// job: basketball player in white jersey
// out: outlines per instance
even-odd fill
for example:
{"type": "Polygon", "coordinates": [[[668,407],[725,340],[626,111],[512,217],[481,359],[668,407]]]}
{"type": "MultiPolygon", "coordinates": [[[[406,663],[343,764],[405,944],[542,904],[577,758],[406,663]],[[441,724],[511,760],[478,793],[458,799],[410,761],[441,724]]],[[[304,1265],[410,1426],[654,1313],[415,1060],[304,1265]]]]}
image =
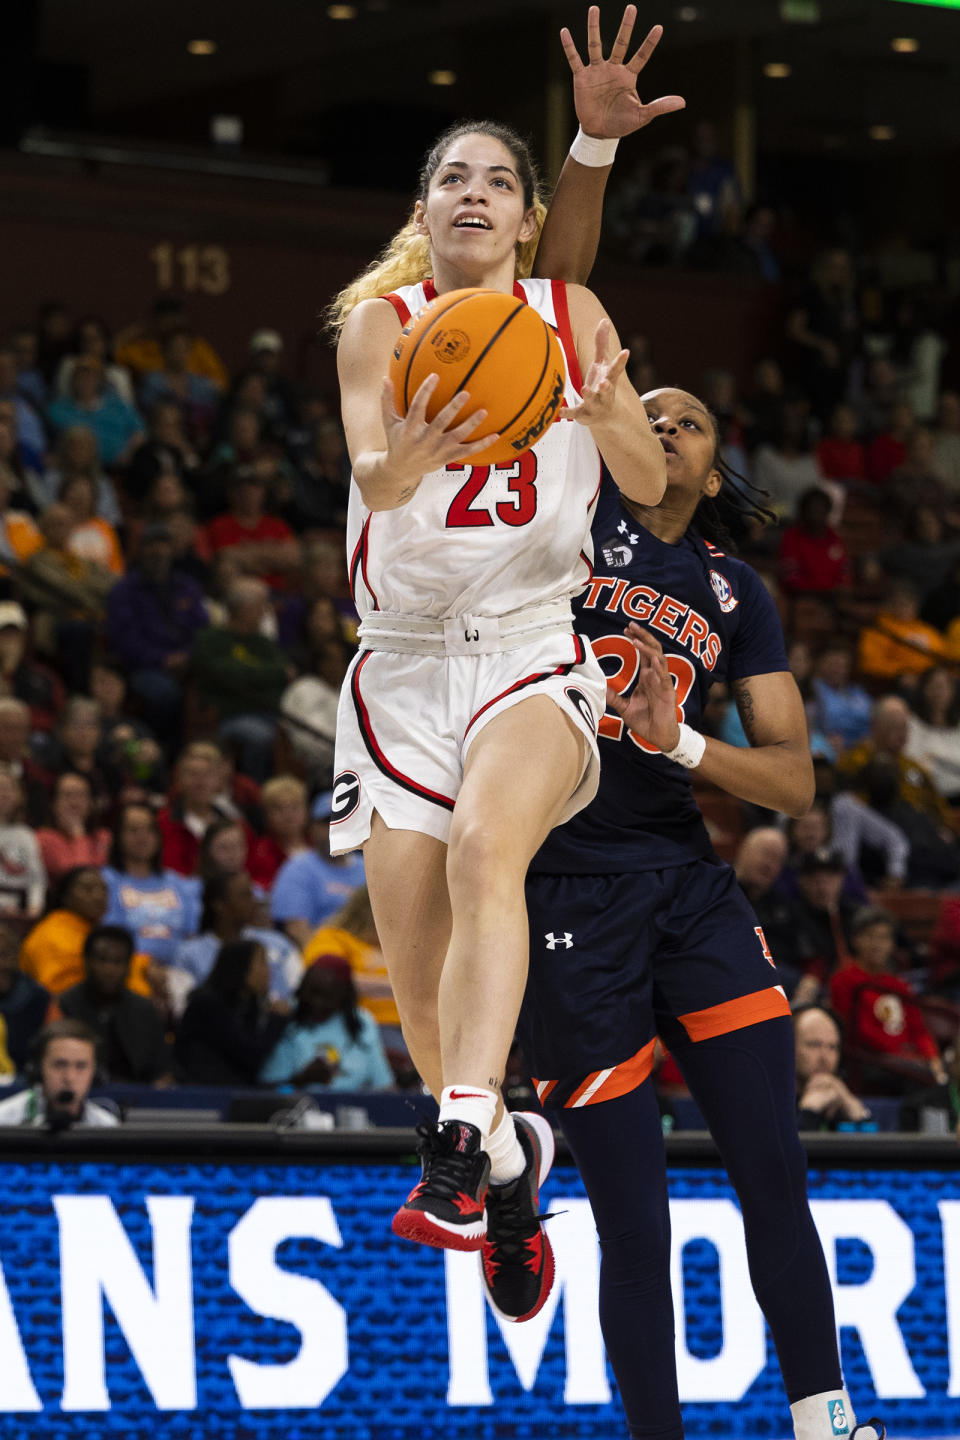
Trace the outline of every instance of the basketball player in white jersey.
{"type": "Polygon", "coordinates": [[[573,629],[569,603],[590,575],[589,527],[600,478],[600,456],[631,499],[656,505],[665,487],[664,453],[624,372],[626,357],[598,300],[584,287],[517,280],[518,262],[529,265],[542,219],[529,155],[520,139],[504,127],[485,123],[454,126],[427,156],[412,219],[385,253],[334,305],[344,424],[353,467],[349,521],[350,565],[361,623],[360,651],[346,678],[340,702],[331,843],[335,852],[362,846],[374,914],[410,1053],[440,1105],[439,1125],[422,1128],[423,1177],[393,1220],[395,1233],[435,1246],[484,1251],[484,1270],[496,1305],[513,1320],[534,1314],[548,1294],[554,1263],[537,1214],[537,1190],[552,1160],[552,1135],[539,1116],[514,1121],[501,1110],[499,1089],[523,994],[528,948],[523,882],[528,863],[549,830],[589,802],[597,786],[596,728],[605,705],[605,681],[595,659],[573,629]],[[556,328],[567,358],[566,408],[540,441],[512,465],[470,468],[485,415],[461,392],[429,423],[424,416],[436,379],[426,379],[401,419],[385,372],[403,321],[430,296],[467,286],[516,293],[556,328]]]}

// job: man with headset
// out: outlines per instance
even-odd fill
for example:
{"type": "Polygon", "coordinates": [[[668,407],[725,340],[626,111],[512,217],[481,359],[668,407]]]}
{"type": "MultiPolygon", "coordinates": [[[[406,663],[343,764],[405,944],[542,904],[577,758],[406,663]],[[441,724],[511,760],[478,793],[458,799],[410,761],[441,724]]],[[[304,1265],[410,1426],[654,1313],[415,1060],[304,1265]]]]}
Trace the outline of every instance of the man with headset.
{"type": "Polygon", "coordinates": [[[110,1127],[119,1124],[117,1117],[105,1108],[88,1099],[96,1069],[96,1036],[85,1023],[72,1019],[59,1019],[46,1026],[38,1035],[32,1061],[33,1085],[0,1102],[0,1127],[28,1126],[59,1131],[75,1126],[110,1127]]]}

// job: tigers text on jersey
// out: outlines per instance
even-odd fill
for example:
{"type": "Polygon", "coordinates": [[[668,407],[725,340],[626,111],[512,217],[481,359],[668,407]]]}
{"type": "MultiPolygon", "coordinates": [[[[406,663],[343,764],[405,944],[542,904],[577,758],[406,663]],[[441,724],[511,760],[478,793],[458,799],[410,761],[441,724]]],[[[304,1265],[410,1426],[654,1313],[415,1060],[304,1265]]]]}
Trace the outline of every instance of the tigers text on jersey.
{"type": "MultiPolygon", "coordinates": [[[[600,456],[587,426],[563,419],[554,422],[540,441],[513,462],[494,466],[451,465],[426,475],[412,498],[401,507],[373,513],[364,506],[356,484],[351,484],[347,536],[351,586],[361,619],[372,610],[442,619],[468,613],[483,617],[501,616],[545,601],[570,598],[579,593],[590,574],[590,516],[600,482],[600,456]]],[[[515,294],[533,307],[557,332],[566,361],[565,404],[577,404],[582,383],[567,310],[566,286],[558,281],[528,280],[515,284],[515,294]]],[[[430,280],[387,296],[404,322],[435,295],[430,280]]]]}
{"type": "MultiPolygon", "coordinates": [[[[593,523],[595,573],[574,606],[577,632],[588,637],[612,687],[629,695],[639,672],[636,651],[623,631],[632,619],[649,628],[663,647],[685,722],[699,730],[710,685],[788,669],[780,620],[765,586],[750,566],[689,535],[672,545],[659,540],[629,513],[614,482],[605,473],[593,523]]],[[[709,838],[692,794],[691,773],[631,733],[619,717],[609,710],[600,723],[601,777],[597,798],[563,827],[554,830],[532,863],[531,870],[557,874],[630,872],[676,866],[711,853],[709,838]]]]}

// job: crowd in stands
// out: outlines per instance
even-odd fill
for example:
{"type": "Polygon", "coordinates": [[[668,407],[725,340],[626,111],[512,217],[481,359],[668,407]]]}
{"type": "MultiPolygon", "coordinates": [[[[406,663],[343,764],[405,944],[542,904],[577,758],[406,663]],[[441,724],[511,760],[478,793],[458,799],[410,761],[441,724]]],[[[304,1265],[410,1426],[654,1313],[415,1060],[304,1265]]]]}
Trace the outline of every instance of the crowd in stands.
{"type": "MultiPolygon", "coordinates": [[[[100,1084],[253,1086],[350,1091],[416,1086],[376,934],[360,855],[332,859],[328,850],[336,696],[357,639],[343,548],[349,465],[333,399],[294,385],[277,331],[257,329],[236,372],[192,329],[181,302],[163,295],[145,320],[112,337],[101,320],[49,304],[0,343],[0,1078],[17,1088],[43,1060],[94,1045],[100,1084]]],[[[944,347],[905,343],[902,331],[866,324],[849,255],[838,249],[821,258],[809,297],[786,316],[781,354],[758,358],[752,385],[742,394],[732,373],[710,371],[699,388],[718,416],[726,457],[772,513],[767,526],[731,517],[732,534],[778,600],[809,722],[818,796],[809,815],[790,823],[713,791],[699,794],[715,840],[753,904],[797,1016],[798,1112],[814,1128],[869,1124],[870,1096],[900,1096],[910,1125],[938,1107],[957,1124],[960,1096],[960,397],[938,383],[944,347]]],[[[734,185],[704,139],[697,214],[719,216],[738,201],[734,185]]],[[[706,724],[719,739],[747,744],[730,696],[715,686],[706,724]]],[[[655,358],[639,338],[633,346],[633,376],[644,389],[657,382],[655,358]]],[[[681,1086],[668,1055],[658,1075],[665,1094],[681,1086]]],[[[512,1081],[523,1087],[522,1057],[512,1057],[512,1081]]]]}
{"type": "MultiPolygon", "coordinates": [[[[608,214],[607,243],[641,262],[736,272],[777,288],[782,328],[771,354],[758,355],[746,385],[729,370],[690,371],[683,381],[712,406],[735,483],[769,514],[765,525],[730,510],[727,525],[740,553],[755,565],[777,602],[788,641],[789,662],[804,699],[816,776],[817,799],[809,815],[794,823],[708,790],[699,797],[719,851],[734,862],[742,886],[752,900],[798,1018],[798,1060],[807,1030],[836,1048],[835,1084],[816,1081],[823,1104],[798,1096],[807,1119],[816,1111],[819,1126],[870,1124],[862,1096],[901,1097],[903,1124],[920,1124],[916,1095],[933,1086],[952,1130],[960,1119],[960,916],[953,897],[960,888],[960,615],[960,393],[950,387],[960,358],[948,342],[956,300],[931,254],[919,285],[909,285],[891,257],[855,256],[840,244],[823,250],[802,273],[788,247],[781,254],[774,211],[744,208],[731,163],[720,154],[712,126],[699,125],[690,150],[670,152],[623,181],[608,214]]],[[[735,706],[723,686],[714,686],[706,723],[711,735],[735,745],[748,744],[735,706]]],[[[631,341],[631,375],[642,391],[679,378],[659,372],[654,347],[640,335],[631,341]]],[[[667,1056],[659,1074],[665,1091],[681,1092],[680,1075],[667,1056]]]]}

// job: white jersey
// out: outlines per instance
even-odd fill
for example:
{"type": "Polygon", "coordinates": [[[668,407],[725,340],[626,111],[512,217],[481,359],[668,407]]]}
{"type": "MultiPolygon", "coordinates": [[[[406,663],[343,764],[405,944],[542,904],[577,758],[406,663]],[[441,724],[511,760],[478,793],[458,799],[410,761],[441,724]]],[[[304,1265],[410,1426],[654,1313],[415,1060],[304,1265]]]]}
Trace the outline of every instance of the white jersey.
{"type": "MultiPolygon", "coordinates": [[[[35,1128],[43,1128],[48,1122],[44,1098],[38,1087],[32,1087],[0,1101],[0,1128],[25,1126],[35,1128]]],[[[105,1108],[88,1099],[85,1103],[78,1119],[74,1121],[71,1128],[84,1127],[107,1128],[119,1125],[119,1119],[105,1108]]]]}
{"type": "MultiPolygon", "coordinates": [[[[450,466],[426,474],[411,501],[394,509],[373,513],[363,504],[357,485],[351,482],[347,534],[351,587],[360,619],[375,611],[443,619],[467,613],[483,617],[503,616],[549,600],[568,600],[580,592],[591,577],[593,553],[590,526],[600,483],[600,456],[588,427],[562,418],[553,423],[539,442],[515,461],[495,466],[450,466]]],[[[514,293],[527,302],[556,332],[566,360],[565,403],[578,403],[582,381],[568,315],[565,283],[559,281],[527,280],[515,284],[514,293]]],[[[431,281],[402,288],[387,297],[404,323],[436,294],[431,281]]]]}

